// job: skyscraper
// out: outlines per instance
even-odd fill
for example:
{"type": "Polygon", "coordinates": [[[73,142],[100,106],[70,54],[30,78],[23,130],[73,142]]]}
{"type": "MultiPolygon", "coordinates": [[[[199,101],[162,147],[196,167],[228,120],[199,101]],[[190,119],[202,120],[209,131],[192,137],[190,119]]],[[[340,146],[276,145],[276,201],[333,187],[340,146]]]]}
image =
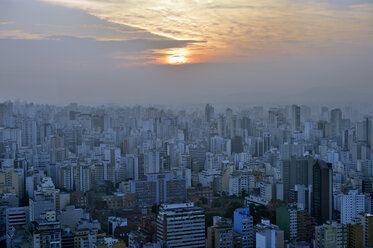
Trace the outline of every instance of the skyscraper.
{"type": "Polygon", "coordinates": [[[310,172],[313,160],[313,157],[301,158],[298,159],[293,156],[288,160],[282,160],[281,163],[282,177],[284,188],[284,199],[289,201],[290,197],[290,191],[294,189],[295,185],[303,185],[307,186],[311,183],[309,179],[311,173],[310,172]]]}
{"type": "Polygon", "coordinates": [[[130,181],[130,192],[136,194],[136,201],[139,206],[150,206],[154,204],[184,202],[186,199],[187,192],[186,184],[186,180],[180,176],[176,177],[171,173],[154,173],[150,174],[146,174],[146,180],[136,180],[130,181]]]}
{"type": "Polygon", "coordinates": [[[24,190],[19,188],[20,183],[19,174],[15,169],[11,167],[3,166],[0,172],[0,193],[15,193],[19,198],[20,194],[20,190],[24,190]]]}
{"type": "Polygon", "coordinates": [[[295,131],[300,131],[300,106],[296,105],[292,105],[291,110],[291,122],[292,130],[295,131]]]}
{"type": "MultiPolygon", "coordinates": [[[[356,243],[360,245],[359,247],[373,247],[373,214],[361,213],[351,220],[351,224],[349,232],[349,236],[352,236],[349,241],[353,243],[356,243]],[[361,243],[362,240],[363,246],[361,243]],[[360,227],[358,226],[362,226],[362,228],[360,227]]],[[[352,243],[351,246],[353,245],[352,243]]]]}
{"type": "Polygon", "coordinates": [[[315,235],[313,247],[318,247],[316,248],[323,247],[342,247],[347,247],[347,231],[346,226],[341,224],[337,222],[330,222],[328,221],[327,223],[316,227],[315,230],[315,235]]]}
{"type": "Polygon", "coordinates": [[[336,109],[331,110],[330,122],[332,126],[332,135],[334,136],[338,136],[341,134],[342,122],[342,113],[341,109],[338,108],[336,109]]]}
{"type": "Polygon", "coordinates": [[[254,244],[253,239],[253,218],[250,214],[250,209],[248,208],[239,208],[234,211],[234,232],[240,235],[241,235],[241,240],[242,248],[249,248],[253,247],[254,244]]]}
{"type": "Polygon", "coordinates": [[[347,224],[347,247],[351,248],[364,247],[363,245],[364,243],[364,229],[363,225],[349,224],[347,224]]]}
{"type": "Polygon", "coordinates": [[[321,160],[317,160],[313,166],[313,171],[312,194],[312,215],[315,219],[318,224],[323,224],[328,220],[332,220],[333,198],[332,192],[333,178],[332,167],[330,163],[326,163],[325,161],[321,160]]]}
{"type": "Polygon", "coordinates": [[[11,247],[12,240],[17,229],[26,227],[29,223],[29,208],[27,207],[13,207],[15,208],[10,208],[6,209],[6,218],[5,216],[6,231],[7,247],[11,247]]]}
{"type": "Polygon", "coordinates": [[[213,219],[213,226],[207,228],[207,247],[210,248],[232,248],[233,246],[233,237],[232,222],[230,219],[226,219],[219,216],[214,216],[213,219]]]}
{"type": "Polygon", "coordinates": [[[56,215],[55,211],[51,211],[42,216],[41,215],[41,219],[36,220],[31,223],[31,230],[32,237],[33,247],[44,247],[57,248],[61,247],[62,240],[61,239],[61,231],[60,222],[56,220],[56,215]]]}
{"type": "Polygon", "coordinates": [[[205,108],[205,118],[207,122],[210,122],[214,116],[214,110],[213,106],[212,106],[209,104],[207,104],[205,108]]]}
{"type": "Polygon", "coordinates": [[[231,141],[231,152],[234,153],[241,153],[243,152],[242,137],[240,136],[235,136],[231,141]]]}
{"type": "Polygon", "coordinates": [[[161,205],[157,219],[157,241],[166,241],[170,247],[187,247],[194,248],[205,247],[205,216],[202,208],[194,206],[194,203],[183,203],[179,204],[163,204],[161,205]]]}
{"type": "Polygon", "coordinates": [[[341,197],[341,223],[344,224],[348,224],[351,222],[352,218],[356,217],[357,214],[362,213],[365,211],[365,198],[364,194],[358,194],[358,190],[350,190],[347,194],[343,194],[341,197]]]}
{"type": "Polygon", "coordinates": [[[263,219],[261,223],[256,225],[255,228],[255,247],[262,248],[270,248],[274,247],[279,248],[283,248],[284,246],[284,231],[279,228],[278,226],[271,224],[269,220],[265,220],[263,219]]]}
{"type": "Polygon", "coordinates": [[[297,236],[297,209],[293,206],[289,206],[289,205],[284,203],[284,204],[277,208],[276,211],[276,223],[279,227],[280,229],[284,231],[284,239],[287,240],[294,240],[297,236]]]}

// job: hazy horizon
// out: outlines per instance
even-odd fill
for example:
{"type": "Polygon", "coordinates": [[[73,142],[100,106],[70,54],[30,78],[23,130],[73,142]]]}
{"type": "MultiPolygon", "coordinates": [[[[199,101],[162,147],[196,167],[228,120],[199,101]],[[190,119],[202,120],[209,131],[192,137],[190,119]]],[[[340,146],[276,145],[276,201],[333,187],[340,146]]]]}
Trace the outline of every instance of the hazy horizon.
{"type": "Polygon", "coordinates": [[[21,0],[17,1],[1,0],[0,5],[0,101],[19,99],[40,103],[64,105],[73,102],[92,105],[113,103],[120,104],[179,104],[198,103],[305,104],[372,104],[373,74],[371,68],[373,61],[373,3],[367,0],[355,1],[310,1],[306,3],[284,0],[250,1],[167,1],[151,4],[147,1],[71,1],[67,0],[29,1],[21,0]]]}

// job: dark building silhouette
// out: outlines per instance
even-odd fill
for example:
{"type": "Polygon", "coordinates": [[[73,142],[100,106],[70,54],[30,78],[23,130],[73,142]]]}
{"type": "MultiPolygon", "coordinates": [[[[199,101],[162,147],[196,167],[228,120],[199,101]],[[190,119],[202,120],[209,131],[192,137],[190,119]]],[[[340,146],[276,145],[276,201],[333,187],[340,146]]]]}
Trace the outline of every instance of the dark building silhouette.
{"type": "Polygon", "coordinates": [[[243,151],[242,137],[240,136],[235,136],[231,141],[231,152],[234,153],[242,153],[243,151]]]}
{"type": "Polygon", "coordinates": [[[317,129],[321,131],[322,135],[321,137],[324,138],[326,137],[326,130],[327,122],[325,120],[322,120],[318,121],[317,125],[317,129]]]}
{"type": "Polygon", "coordinates": [[[207,122],[209,122],[213,119],[214,115],[214,108],[209,104],[208,103],[205,107],[205,118],[207,122]]]}
{"type": "Polygon", "coordinates": [[[292,127],[294,131],[300,131],[300,106],[294,105],[292,105],[291,110],[291,115],[292,127]]]}
{"type": "Polygon", "coordinates": [[[341,132],[342,126],[342,112],[339,108],[331,110],[330,122],[332,126],[332,133],[333,137],[339,136],[341,132]]]}
{"type": "Polygon", "coordinates": [[[293,155],[290,160],[281,160],[282,171],[282,175],[284,196],[284,200],[291,200],[290,193],[294,188],[296,184],[303,185],[307,187],[312,183],[310,175],[312,175],[311,170],[313,163],[312,157],[308,157],[297,159],[293,155]]]}
{"type": "Polygon", "coordinates": [[[313,166],[313,171],[312,194],[312,216],[315,218],[316,222],[320,225],[324,223],[328,220],[332,219],[333,200],[332,189],[332,183],[333,179],[332,167],[331,163],[327,163],[322,160],[317,160],[313,166]]]}
{"type": "Polygon", "coordinates": [[[245,130],[247,130],[249,136],[252,136],[252,120],[248,117],[243,117],[241,121],[241,127],[245,130]]]}

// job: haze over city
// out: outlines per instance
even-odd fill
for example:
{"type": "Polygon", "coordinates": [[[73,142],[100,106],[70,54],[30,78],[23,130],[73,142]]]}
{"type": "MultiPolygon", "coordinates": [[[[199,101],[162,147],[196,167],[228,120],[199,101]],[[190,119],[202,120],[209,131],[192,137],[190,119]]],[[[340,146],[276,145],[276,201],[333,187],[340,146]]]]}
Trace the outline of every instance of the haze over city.
{"type": "Polygon", "coordinates": [[[317,103],[340,104],[371,103],[373,51],[373,4],[370,0],[312,1],[269,0],[261,1],[127,1],[49,0],[45,1],[27,0],[1,0],[0,5],[0,98],[4,100],[19,99],[41,103],[66,104],[73,102],[98,105],[107,103],[130,104],[174,104],[215,102],[220,103],[317,103]]]}
{"type": "Polygon", "coordinates": [[[39,0],[0,0],[0,247],[15,248],[324,248],[373,248],[373,0],[39,0]]]}

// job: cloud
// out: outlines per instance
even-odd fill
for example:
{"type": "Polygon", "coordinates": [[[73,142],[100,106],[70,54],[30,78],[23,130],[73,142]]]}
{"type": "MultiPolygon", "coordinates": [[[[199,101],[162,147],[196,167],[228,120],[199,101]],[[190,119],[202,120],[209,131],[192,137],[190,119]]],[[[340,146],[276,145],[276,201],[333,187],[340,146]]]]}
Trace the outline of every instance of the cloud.
{"type": "MultiPolygon", "coordinates": [[[[126,49],[118,49],[115,55],[107,54],[108,57],[129,56],[140,56],[142,61],[145,53],[153,53],[145,58],[145,60],[153,59],[153,61],[157,61],[162,55],[157,52],[151,52],[172,48],[184,47],[193,42],[184,40],[178,41],[151,33],[144,29],[126,25],[107,22],[87,13],[83,10],[68,8],[34,0],[27,0],[11,1],[5,0],[0,3],[0,15],[8,23],[12,22],[11,26],[4,25],[0,31],[0,39],[33,39],[37,40],[48,39],[52,37],[72,37],[84,39],[92,39],[103,42],[116,42],[133,40],[141,44],[147,44],[146,47],[140,46],[144,50],[139,50],[135,46],[131,52],[126,49]],[[123,54],[125,50],[128,54],[123,54]]],[[[118,64],[129,63],[133,63],[126,60],[121,61],[115,60],[118,64]]]]}
{"type": "Polygon", "coordinates": [[[131,104],[138,103],[170,103],[174,104],[224,101],[229,102],[284,102],[288,101],[311,102],[342,102],[349,98],[353,101],[372,101],[370,95],[373,90],[371,66],[373,62],[372,33],[372,6],[361,0],[343,0],[343,7],[337,0],[317,1],[264,0],[252,2],[249,7],[246,0],[218,1],[155,1],[130,0],[122,1],[75,0],[70,2],[58,0],[60,5],[30,0],[2,0],[0,4],[0,16],[12,25],[1,25],[0,52],[0,100],[19,98],[32,101],[65,104],[73,101],[89,104],[98,104],[111,102],[131,104]],[[160,65],[155,63],[164,63],[164,56],[172,56],[176,54],[187,57],[194,63],[181,66],[160,65]]]}
{"type": "Polygon", "coordinates": [[[0,25],[7,25],[12,24],[12,22],[6,21],[1,21],[0,19],[0,25]]]}
{"type": "Polygon", "coordinates": [[[90,14],[113,23],[140,28],[154,34],[178,40],[207,41],[203,44],[187,44],[192,57],[193,51],[203,47],[204,51],[199,57],[199,61],[235,61],[236,57],[242,58],[244,55],[249,60],[259,54],[270,54],[276,52],[298,52],[306,48],[316,48],[343,44],[349,46],[373,45],[373,14],[373,4],[362,0],[357,1],[343,0],[343,5],[335,1],[315,1],[269,0],[253,1],[248,4],[246,0],[180,1],[163,1],[129,0],[125,1],[115,0],[110,1],[100,0],[45,0],[45,1],[84,10],[90,14]]]}
{"type": "Polygon", "coordinates": [[[0,30],[0,39],[18,39],[37,40],[44,40],[49,38],[49,35],[44,34],[40,33],[33,33],[25,32],[21,30],[0,30]]]}

